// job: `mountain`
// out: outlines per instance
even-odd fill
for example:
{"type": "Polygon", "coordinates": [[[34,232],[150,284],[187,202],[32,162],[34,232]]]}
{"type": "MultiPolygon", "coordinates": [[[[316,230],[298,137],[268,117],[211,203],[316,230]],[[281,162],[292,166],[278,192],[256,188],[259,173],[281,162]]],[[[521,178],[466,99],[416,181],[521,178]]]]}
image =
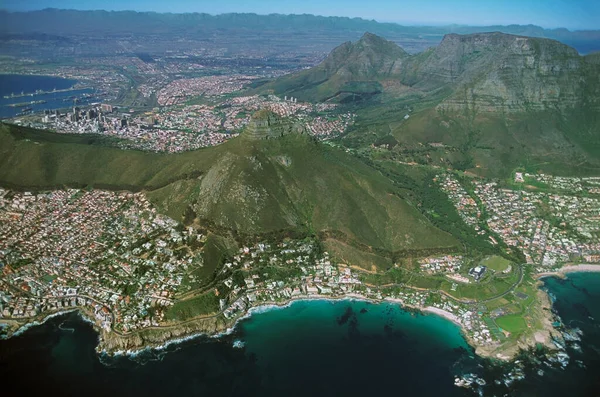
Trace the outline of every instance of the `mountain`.
{"type": "Polygon", "coordinates": [[[296,74],[286,76],[263,86],[261,90],[272,90],[277,94],[287,94],[303,100],[346,102],[350,100],[364,99],[367,95],[386,93],[393,98],[417,95],[434,101],[440,93],[440,106],[459,109],[469,106],[485,111],[513,111],[575,108],[585,100],[584,95],[591,89],[597,92],[594,79],[598,70],[594,56],[582,57],[573,48],[553,40],[525,37],[493,32],[466,35],[448,34],[437,47],[415,55],[410,55],[393,43],[367,32],[357,43],[347,42],[333,50],[321,64],[296,74]]]}
{"type": "Polygon", "coordinates": [[[310,101],[325,100],[350,104],[359,116],[355,124],[342,141],[351,146],[362,147],[380,142],[399,144],[394,150],[405,160],[466,170],[489,176],[505,176],[516,167],[562,173],[580,172],[595,173],[600,171],[600,62],[597,54],[581,56],[573,48],[554,40],[511,35],[497,32],[463,35],[447,34],[438,46],[414,55],[408,54],[389,41],[367,34],[356,43],[345,43],[336,49],[320,64],[310,69],[280,78],[258,89],[282,95],[291,95],[310,101]]]}
{"type": "Polygon", "coordinates": [[[356,43],[346,42],[334,49],[325,60],[315,67],[290,76],[285,76],[260,88],[260,90],[272,90],[277,93],[284,93],[302,100],[321,102],[331,100],[339,102],[353,101],[374,95],[383,91],[382,83],[389,79],[398,79],[404,62],[410,55],[394,43],[367,32],[356,43]]]}
{"type": "MultiPolygon", "coordinates": [[[[257,36],[260,40],[252,41],[252,45],[266,44],[280,48],[282,35],[288,41],[296,43],[310,42],[312,47],[315,42],[330,38],[324,50],[329,51],[338,43],[348,40],[356,40],[366,31],[387,37],[414,53],[439,44],[445,34],[453,33],[464,34],[498,31],[510,34],[554,39],[577,48],[582,54],[600,50],[600,30],[571,31],[563,28],[555,29],[545,29],[535,25],[475,26],[452,25],[446,26],[405,26],[393,23],[383,23],[359,18],[329,17],[310,15],[285,15],[277,14],[263,15],[239,13],[212,15],[201,13],[185,13],[181,14],[125,11],[87,11],[46,9],[37,11],[21,12],[0,11],[0,38],[5,40],[15,34],[27,35],[41,33],[52,35],[72,37],[77,42],[86,36],[105,39],[121,36],[152,36],[152,41],[142,40],[137,51],[154,53],[157,42],[162,38],[170,39],[174,36],[190,39],[206,39],[214,36],[250,38],[257,36]]],[[[90,46],[85,42],[84,47],[90,46]]]]}
{"type": "Polygon", "coordinates": [[[242,134],[242,138],[250,141],[257,140],[277,138],[292,134],[302,134],[306,133],[306,126],[298,122],[294,122],[289,119],[280,117],[276,114],[268,110],[264,109],[258,111],[253,114],[248,124],[245,128],[242,134]]]}
{"type": "Polygon", "coordinates": [[[145,191],[147,196],[160,210],[176,219],[198,222],[216,233],[249,236],[294,233],[319,235],[332,251],[351,261],[357,256],[370,258],[368,263],[384,263],[391,266],[391,258],[398,252],[413,252],[451,251],[460,247],[457,239],[435,227],[413,206],[401,197],[399,191],[389,179],[346,152],[318,142],[298,129],[290,128],[294,123],[262,110],[255,117],[251,126],[238,137],[218,146],[181,154],[168,155],[121,150],[96,144],[85,137],[59,135],[3,125],[0,134],[0,185],[22,189],[40,189],[67,186],[145,191]]]}
{"type": "Polygon", "coordinates": [[[579,55],[575,49],[553,40],[516,36],[496,32],[484,34],[458,35],[454,34],[446,35],[438,47],[416,66],[418,78],[414,88],[436,89],[447,84],[453,87],[454,93],[443,101],[441,106],[460,109],[468,105],[482,111],[502,111],[506,112],[532,110],[571,109],[581,104],[584,99],[585,88],[593,79],[593,68],[587,65],[586,58],[579,55]]]}

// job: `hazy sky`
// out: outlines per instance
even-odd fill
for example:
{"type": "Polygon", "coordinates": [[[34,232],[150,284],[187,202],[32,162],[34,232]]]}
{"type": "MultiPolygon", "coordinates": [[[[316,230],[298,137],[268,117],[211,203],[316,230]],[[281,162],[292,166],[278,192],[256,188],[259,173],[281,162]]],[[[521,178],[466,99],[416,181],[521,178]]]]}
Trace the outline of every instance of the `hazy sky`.
{"type": "Polygon", "coordinates": [[[319,15],[359,17],[406,24],[468,24],[473,25],[512,24],[533,24],[548,28],[561,27],[572,29],[600,29],[600,0],[219,0],[52,0],[0,0],[0,7],[11,10],[32,10],[50,7],[88,10],[93,9],[149,11],[181,13],[186,12],[204,12],[212,14],[235,12],[298,14],[306,13],[319,15]]]}

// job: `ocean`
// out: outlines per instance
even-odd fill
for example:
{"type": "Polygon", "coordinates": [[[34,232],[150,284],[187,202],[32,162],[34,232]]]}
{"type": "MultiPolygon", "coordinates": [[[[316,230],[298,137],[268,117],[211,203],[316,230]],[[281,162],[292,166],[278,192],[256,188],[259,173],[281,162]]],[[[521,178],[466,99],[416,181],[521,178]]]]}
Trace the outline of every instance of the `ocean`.
{"type": "Polygon", "coordinates": [[[45,94],[28,95],[36,92],[37,90],[48,91],[68,89],[74,86],[78,82],[75,80],[49,76],[0,74],[0,118],[9,118],[17,116],[25,109],[31,108],[33,112],[37,112],[47,110],[72,108],[74,106],[85,105],[97,100],[92,95],[94,91],[88,88],[61,92],[52,92],[45,94]],[[12,104],[21,104],[22,106],[14,107],[8,106],[12,104]],[[37,103],[31,104],[32,101],[44,101],[44,103],[37,103]],[[26,96],[19,96],[23,93],[26,96]],[[14,94],[14,97],[9,97],[14,94]]]}
{"type": "Polygon", "coordinates": [[[600,274],[571,274],[567,280],[546,279],[546,287],[556,300],[555,307],[566,327],[580,329],[583,333],[580,341],[566,347],[571,359],[565,369],[552,368],[542,363],[532,364],[536,359],[533,353],[525,360],[524,379],[508,385],[493,381],[505,379],[514,364],[499,365],[476,357],[461,335],[459,328],[441,317],[408,312],[393,304],[376,304],[358,301],[298,301],[286,307],[256,313],[238,323],[232,334],[216,338],[202,337],[169,346],[163,350],[144,352],[134,357],[109,357],[95,353],[97,337],[91,326],[74,313],[54,318],[13,338],[0,342],[0,371],[4,380],[4,388],[11,387],[20,395],[98,395],[127,396],[135,395],[288,396],[459,396],[482,395],[539,396],[597,396],[600,389],[600,330],[596,319],[600,317],[600,274]],[[454,377],[465,373],[475,373],[486,380],[487,385],[474,391],[454,386],[454,377]]]}

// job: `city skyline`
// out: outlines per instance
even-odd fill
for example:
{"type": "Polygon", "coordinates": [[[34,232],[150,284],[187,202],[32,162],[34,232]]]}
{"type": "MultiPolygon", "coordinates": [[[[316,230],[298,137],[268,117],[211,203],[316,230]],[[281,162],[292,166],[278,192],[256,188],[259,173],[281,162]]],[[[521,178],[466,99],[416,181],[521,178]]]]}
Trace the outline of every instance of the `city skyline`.
{"type": "Polygon", "coordinates": [[[120,11],[124,10],[179,13],[196,12],[219,14],[235,12],[265,14],[277,13],[282,14],[310,14],[326,16],[357,17],[376,20],[380,22],[391,22],[409,25],[443,25],[456,24],[482,26],[487,25],[533,24],[546,28],[557,28],[561,27],[574,30],[600,29],[600,3],[582,0],[571,1],[559,0],[526,0],[522,1],[510,0],[499,2],[464,0],[441,1],[437,0],[406,0],[399,2],[388,0],[375,0],[368,3],[360,0],[332,0],[325,2],[313,0],[300,1],[294,0],[282,1],[268,0],[251,2],[236,0],[217,2],[182,0],[167,3],[155,0],[142,1],[138,0],[121,1],[109,0],[100,1],[96,0],[32,0],[24,2],[19,0],[5,0],[2,7],[11,11],[28,11],[48,8],[120,11]]]}

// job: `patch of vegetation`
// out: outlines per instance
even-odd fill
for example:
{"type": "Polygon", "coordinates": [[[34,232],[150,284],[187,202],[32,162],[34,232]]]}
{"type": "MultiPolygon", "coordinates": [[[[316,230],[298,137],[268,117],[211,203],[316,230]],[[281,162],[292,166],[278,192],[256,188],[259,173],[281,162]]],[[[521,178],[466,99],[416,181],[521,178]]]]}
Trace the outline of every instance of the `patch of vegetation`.
{"type": "Polygon", "coordinates": [[[512,262],[498,255],[494,255],[487,258],[481,261],[481,265],[483,265],[497,272],[502,272],[509,268],[512,262]]]}
{"type": "Polygon", "coordinates": [[[499,327],[511,333],[521,333],[527,329],[527,323],[520,314],[509,314],[496,318],[495,321],[498,326],[499,327]]]}
{"type": "Polygon", "coordinates": [[[201,295],[188,299],[177,302],[166,311],[165,316],[165,320],[176,321],[181,321],[196,317],[198,316],[210,314],[218,312],[219,308],[219,297],[215,295],[214,291],[212,290],[201,295]]]}

